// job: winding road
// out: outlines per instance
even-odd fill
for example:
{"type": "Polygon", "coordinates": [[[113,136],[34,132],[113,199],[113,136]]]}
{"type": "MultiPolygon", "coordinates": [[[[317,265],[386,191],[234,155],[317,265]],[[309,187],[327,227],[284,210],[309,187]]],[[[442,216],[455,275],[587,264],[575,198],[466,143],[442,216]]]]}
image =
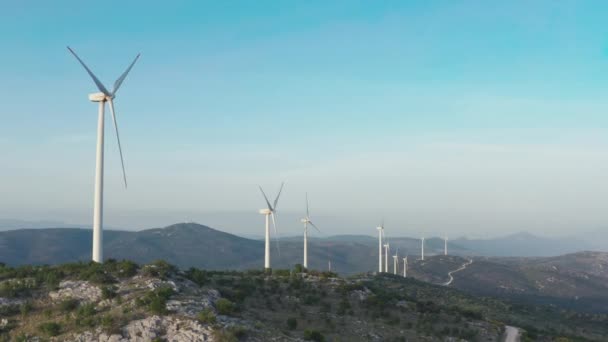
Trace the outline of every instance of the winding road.
{"type": "Polygon", "coordinates": [[[448,272],[448,274],[449,280],[441,285],[446,286],[450,286],[454,279],[452,274],[463,270],[467,268],[466,267],[472,264],[474,260],[470,259],[465,263],[459,268],[455,270],[448,272]]]}
{"type": "Polygon", "coordinates": [[[505,326],[505,337],[504,342],[519,342],[520,340],[520,333],[518,328],[511,326],[505,326]]]}

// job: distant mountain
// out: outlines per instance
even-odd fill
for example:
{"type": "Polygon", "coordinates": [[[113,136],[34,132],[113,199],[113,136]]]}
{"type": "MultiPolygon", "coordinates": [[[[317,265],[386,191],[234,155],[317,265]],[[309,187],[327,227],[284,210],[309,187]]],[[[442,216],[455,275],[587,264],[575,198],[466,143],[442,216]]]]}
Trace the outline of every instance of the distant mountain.
{"type": "MultiPolygon", "coordinates": [[[[209,269],[241,269],[260,268],[263,264],[263,241],[258,239],[248,239],[194,223],[181,223],[162,228],[134,231],[104,230],[104,256],[108,258],[133,260],[140,263],[146,263],[159,259],[164,259],[183,268],[194,266],[209,269]]],[[[92,233],[90,229],[64,228],[46,229],[24,229],[0,232],[0,261],[13,265],[30,264],[53,264],[90,259],[92,233]]],[[[339,235],[322,238],[312,235],[309,242],[309,266],[314,269],[325,270],[331,266],[332,270],[344,274],[351,274],[378,270],[378,241],[376,237],[363,235],[339,235]]],[[[494,240],[475,240],[459,239],[448,242],[449,255],[472,256],[505,256],[554,255],[577,248],[556,241],[527,234],[518,234],[494,240]]],[[[290,268],[297,263],[302,263],[303,246],[301,236],[293,236],[272,242],[271,255],[273,268],[290,268]]],[[[398,252],[400,256],[410,255],[410,261],[419,258],[421,244],[418,238],[392,237],[388,240],[391,247],[391,255],[398,252]]],[[[427,238],[425,242],[425,252],[427,256],[443,254],[444,242],[438,238],[427,238]]]]}
{"type": "Polygon", "coordinates": [[[84,227],[81,225],[73,225],[58,221],[50,221],[46,220],[42,221],[30,221],[11,219],[0,219],[0,231],[6,230],[23,229],[35,229],[55,227],[68,228],[75,228],[84,227]]]}
{"type": "MultiPolygon", "coordinates": [[[[138,232],[109,230],[104,230],[104,256],[108,258],[133,260],[140,263],[146,263],[159,259],[163,259],[182,268],[197,267],[208,269],[243,269],[260,268],[263,264],[263,241],[244,238],[194,223],[181,223],[162,228],[143,230],[138,232]]],[[[64,228],[24,229],[0,232],[0,260],[10,265],[37,264],[51,264],[90,260],[92,233],[90,229],[64,228]]],[[[376,270],[378,257],[377,240],[369,236],[340,235],[327,238],[311,238],[309,244],[309,266],[314,269],[324,270],[328,269],[345,274],[351,274],[376,270]]],[[[302,263],[303,246],[302,237],[291,237],[273,242],[271,251],[273,268],[290,268],[297,263],[302,263]]],[[[420,246],[419,239],[395,238],[390,240],[392,251],[398,251],[402,255],[419,253],[420,246]]],[[[443,252],[443,241],[430,239],[426,243],[427,255],[443,252]]],[[[454,250],[465,251],[454,246],[454,250]]]]}
{"type": "Polygon", "coordinates": [[[465,249],[469,250],[472,255],[495,256],[502,256],[506,257],[515,256],[523,256],[527,257],[542,256],[554,256],[593,249],[592,245],[579,239],[571,238],[560,238],[562,239],[541,237],[528,233],[523,232],[493,239],[470,239],[462,238],[456,239],[451,242],[465,249]]]}

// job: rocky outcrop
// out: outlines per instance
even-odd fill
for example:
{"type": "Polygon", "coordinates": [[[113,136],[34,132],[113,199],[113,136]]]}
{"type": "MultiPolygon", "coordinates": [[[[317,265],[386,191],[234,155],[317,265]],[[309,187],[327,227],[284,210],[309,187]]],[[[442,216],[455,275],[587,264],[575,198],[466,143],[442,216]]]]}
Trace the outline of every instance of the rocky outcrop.
{"type": "Polygon", "coordinates": [[[133,321],[123,328],[121,336],[118,334],[108,335],[100,331],[88,332],[74,336],[71,341],[78,342],[148,342],[158,338],[164,340],[174,342],[214,342],[211,328],[203,325],[194,320],[166,317],[152,316],[147,318],[133,321]]]}
{"type": "Polygon", "coordinates": [[[70,298],[76,299],[83,302],[96,302],[100,300],[101,296],[101,290],[98,286],[93,285],[86,281],[62,281],[59,286],[58,290],[50,292],[49,297],[54,301],[58,301],[70,298]]]}

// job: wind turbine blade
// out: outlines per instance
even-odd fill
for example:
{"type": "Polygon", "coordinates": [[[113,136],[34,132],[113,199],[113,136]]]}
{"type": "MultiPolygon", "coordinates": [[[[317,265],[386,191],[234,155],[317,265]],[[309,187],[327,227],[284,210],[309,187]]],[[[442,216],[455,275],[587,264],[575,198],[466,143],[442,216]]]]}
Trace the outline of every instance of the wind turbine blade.
{"type": "Polygon", "coordinates": [[[120,156],[123,175],[124,185],[125,183],[125,188],[127,188],[127,181],[125,169],[124,160],[121,145],[117,123],[114,107],[113,100],[110,98],[108,101],[113,121],[115,129],[117,140],[119,151],[120,156]]]}
{"type": "Polygon", "coordinates": [[[307,222],[312,226],[320,233],[321,233],[320,229],[312,222],[310,221],[307,222]]]}
{"type": "Polygon", "coordinates": [[[263,195],[268,207],[268,209],[272,211],[273,209],[266,195],[260,185],[259,188],[261,192],[263,195]]]}
{"type": "Polygon", "coordinates": [[[86,65],[70,47],[68,46],[67,48],[75,57],[85,69],[89,75],[93,80],[99,90],[103,93],[108,96],[112,96],[111,95],[104,86],[88,67],[86,65]]]}
{"type": "Polygon", "coordinates": [[[284,181],[283,183],[282,181],[280,189],[275,200],[274,201],[274,208],[276,209],[278,202],[280,196],[284,185],[284,181]]]}
{"type": "Polygon", "coordinates": [[[306,192],[306,216],[308,220],[310,216],[309,213],[309,202],[308,197],[306,192]]]}
{"type": "Polygon", "coordinates": [[[277,228],[275,215],[274,210],[271,214],[273,225],[275,235],[275,239],[279,256],[279,258],[281,254],[280,249],[280,245],[279,241],[278,232],[277,228]]]}
{"type": "Polygon", "coordinates": [[[133,61],[126,70],[115,82],[113,86],[112,95],[112,96],[115,95],[118,90],[123,82],[127,75],[130,71],[139,58],[141,54],[138,54],[133,61]]]}

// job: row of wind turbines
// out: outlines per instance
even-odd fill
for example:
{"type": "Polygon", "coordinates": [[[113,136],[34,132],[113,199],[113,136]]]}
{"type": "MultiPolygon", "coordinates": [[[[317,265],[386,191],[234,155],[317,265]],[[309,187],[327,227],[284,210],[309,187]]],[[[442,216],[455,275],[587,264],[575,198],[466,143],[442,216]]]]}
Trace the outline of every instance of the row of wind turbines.
{"type": "MultiPolygon", "coordinates": [[[[388,260],[390,245],[387,238],[385,244],[383,244],[384,232],[384,221],[382,224],[376,228],[378,231],[378,264],[378,273],[388,273],[388,260]],[[384,257],[384,265],[383,262],[383,255],[384,257]],[[384,252],[382,251],[384,246],[384,252]]],[[[397,275],[398,270],[399,258],[398,254],[399,250],[398,247],[394,255],[392,256],[393,260],[393,274],[397,275]]],[[[408,255],[407,255],[401,259],[403,259],[403,277],[407,277],[408,255]]],[[[424,262],[425,252],[424,254],[425,239],[423,235],[421,238],[421,255],[420,260],[424,262]]],[[[448,238],[446,234],[444,237],[444,255],[447,256],[448,254],[448,238]]]]}
{"type": "MultiPolygon", "coordinates": [[[[77,54],[68,46],[69,51],[83,67],[94,82],[99,92],[90,94],[88,100],[99,103],[98,110],[98,121],[96,155],[96,164],[93,219],[93,229],[92,260],[99,263],[103,262],[103,206],[104,172],[105,103],[108,103],[115,129],[121,162],[124,185],[127,189],[127,180],[116,115],[114,107],[114,101],[117,92],[131,70],[141,55],[139,53],[132,62],[114,83],[113,87],[110,92],[77,54]]],[[[276,209],[284,184],[283,182],[276,197],[272,204],[260,186],[260,189],[268,207],[259,211],[265,218],[265,247],[264,268],[271,269],[270,250],[270,220],[272,220],[273,227],[277,235],[276,216],[276,209]]],[[[304,225],[304,248],[303,267],[308,268],[308,243],[307,238],[309,225],[320,232],[319,228],[311,221],[309,211],[308,195],[306,195],[306,216],[300,220],[304,225]]]]}
{"type": "MultiPolygon", "coordinates": [[[[99,91],[88,95],[90,101],[98,103],[98,120],[96,154],[96,165],[94,195],[93,228],[92,260],[99,263],[103,262],[103,206],[104,170],[105,105],[108,103],[115,131],[121,163],[124,186],[127,188],[127,180],[115,109],[114,100],[119,89],[129,73],[141,55],[139,53],[127,68],[114,83],[110,92],[78,55],[68,46],[69,52],[75,57],[91,78],[99,91]]],[[[276,197],[271,204],[263,189],[259,187],[267,206],[258,212],[265,216],[265,234],[264,269],[271,269],[270,248],[270,221],[271,219],[276,236],[277,235],[276,212],[279,199],[283,189],[284,183],[282,183],[276,197]]],[[[306,216],[299,221],[304,224],[303,247],[303,267],[308,269],[308,227],[311,226],[319,232],[322,232],[310,219],[308,195],[306,193],[306,216]]],[[[379,272],[383,271],[382,255],[384,224],[376,228],[379,232],[379,272]]],[[[384,272],[388,272],[388,260],[389,246],[388,241],[384,246],[386,251],[384,268],[384,272]]],[[[403,260],[403,276],[407,277],[407,255],[403,260]]],[[[397,274],[398,260],[398,249],[394,257],[394,273],[397,274]]],[[[421,240],[421,259],[424,260],[424,236],[421,240]]],[[[447,238],[446,236],[444,252],[447,256],[447,238]]],[[[280,249],[277,236],[277,247],[280,255],[280,249]]],[[[329,266],[331,271],[331,264],[329,260],[329,266]]]]}

